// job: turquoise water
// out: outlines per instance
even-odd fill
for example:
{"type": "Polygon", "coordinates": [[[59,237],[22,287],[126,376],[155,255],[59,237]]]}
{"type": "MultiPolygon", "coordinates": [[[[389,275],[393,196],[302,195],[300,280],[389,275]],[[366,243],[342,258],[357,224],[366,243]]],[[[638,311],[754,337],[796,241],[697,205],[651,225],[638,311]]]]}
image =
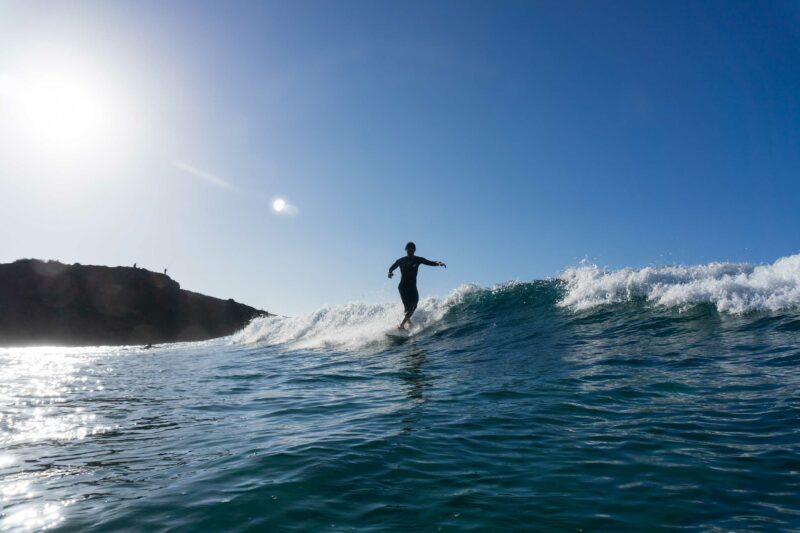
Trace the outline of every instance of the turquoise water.
{"type": "Polygon", "coordinates": [[[406,342],[389,341],[381,333],[400,316],[396,304],[356,304],[322,309],[305,317],[264,319],[230,339],[154,348],[10,349],[0,351],[0,489],[2,496],[0,528],[11,531],[50,528],[67,531],[353,531],[478,531],[501,530],[579,531],[788,531],[800,529],[800,313],[788,302],[770,307],[769,295],[790,298],[800,276],[784,276],[784,285],[756,286],[754,266],[729,266],[701,277],[704,284],[729,281],[729,290],[710,295],[690,289],[695,277],[667,279],[667,272],[574,270],[553,281],[508,284],[490,289],[463,287],[443,300],[427,299],[422,304],[414,337],[406,342]],[[659,294],[686,288],[682,301],[659,301],[659,294]],[[731,311],[725,302],[746,306],[731,311]]]}

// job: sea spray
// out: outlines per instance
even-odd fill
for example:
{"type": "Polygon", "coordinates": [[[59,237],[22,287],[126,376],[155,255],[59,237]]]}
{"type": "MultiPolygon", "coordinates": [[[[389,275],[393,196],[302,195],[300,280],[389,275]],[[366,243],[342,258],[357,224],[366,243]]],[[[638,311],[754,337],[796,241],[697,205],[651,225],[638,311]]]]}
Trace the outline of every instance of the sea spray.
{"type": "Polygon", "coordinates": [[[754,311],[774,311],[794,308],[800,306],[800,254],[779,258],[772,264],[761,265],[716,262],[692,266],[665,266],[636,269],[630,268],[609,271],[590,265],[566,269],[560,276],[566,287],[566,293],[558,305],[575,310],[585,310],[609,304],[630,302],[639,299],[657,306],[683,308],[706,303],[713,304],[718,311],[736,314],[754,311]]]}
{"type": "MultiPolygon", "coordinates": [[[[313,312],[295,317],[270,316],[257,319],[231,338],[233,343],[256,343],[266,345],[286,345],[294,349],[325,348],[354,349],[385,340],[385,333],[399,324],[403,315],[402,304],[397,303],[352,303],[336,306],[326,306],[313,312]]],[[[485,290],[474,284],[465,284],[451,292],[446,298],[441,299],[430,297],[421,300],[414,315],[412,332],[419,333],[442,319],[447,311],[462,302],[469,293],[485,290]]]]}

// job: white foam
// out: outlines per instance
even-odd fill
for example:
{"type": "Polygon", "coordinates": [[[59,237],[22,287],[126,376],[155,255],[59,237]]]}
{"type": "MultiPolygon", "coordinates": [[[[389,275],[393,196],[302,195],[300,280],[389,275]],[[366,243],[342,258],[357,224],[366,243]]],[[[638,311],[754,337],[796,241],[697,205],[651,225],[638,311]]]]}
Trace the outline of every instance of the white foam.
{"type": "Polygon", "coordinates": [[[763,310],[776,311],[800,306],[800,253],[779,259],[772,264],[758,265],[716,262],[703,265],[685,266],[651,267],[639,269],[626,268],[614,271],[607,271],[592,265],[584,265],[566,270],[558,277],[566,283],[567,292],[558,305],[575,310],[583,310],[607,304],[620,303],[642,298],[656,306],[685,308],[702,303],[713,303],[719,311],[735,314],[763,310]]]}
{"type": "MultiPolygon", "coordinates": [[[[349,303],[344,305],[324,307],[311,313],[296,317],[286,317],[272,316],[255,319],[245,328],[230,338],[235,343],[254,343],[270,345],[282,344],[292,349],[308,349],[330,347],[341,349],[355,349],[385,339],[385,332],[397,326],[402,319],[403,309],[401,303],[349,303]]],[[[414,327],[412,331],[418,332],[439,321],[451,307],[460,303],[465,295],[482,289],[476,285],[468,284],[455,289],[445,299],[429,298],[422,299],[413,318],[414,327]]]]}

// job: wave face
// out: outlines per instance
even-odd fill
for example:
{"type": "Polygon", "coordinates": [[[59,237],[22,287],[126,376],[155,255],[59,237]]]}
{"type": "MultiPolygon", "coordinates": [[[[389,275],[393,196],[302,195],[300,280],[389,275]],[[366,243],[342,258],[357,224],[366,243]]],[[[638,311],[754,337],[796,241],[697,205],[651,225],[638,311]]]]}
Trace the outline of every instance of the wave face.
{"type": "MultiPolygon", "coordinates": [[[[236,344],[281,345],[291,349],[314,349],[325,348],[350,350],[368,347],[383,347],[387,339],[386,333],[394,329],[402,319],[403,309],[400,303],[367,304],[363,303],[350,303],[345,305],[325,307],[309,314],[296,317],[270,316],[256,319],[230,339],[236,344]]],[[[510,282],[485,289],[474,284],[464,284],[442,299],[430,297],[422,299],[413,317],[413,326],[411,330],[415,337],[422,337],[445,331],[452,335],[464,327],[475,329],[487,324],[496,326],[498,322],[506,322],[521,309],[527,315],[531,309],[553,308],[561,291],[560,283],[549,281],[528,282],[510,282]]]]}
{"type": "MultiPolygon", "coordinates": [[[[775,312],[800,308],[800,254],[779,259],[772,264],[758,265],[719,262],[692,266],[669,266],[607,271],[590,264],[567,269],[557,279],[532,282],[510,282],[489,288],[463,284],[443,299],[427,298],[422,300],[414,317],[414,334],[423,336],[443,331],[454,334],[462,327],[474,328],[506,326],[524,328],[564,318],[571,313],[599,312],[610,305],[622,305],[618,319],[627,311],[635,314],[658,310],[684,313],[696,307],[710,307],[720,314],[737,315],[754,312],[775,312]]],[[[386,340],[386,333],[402,319],[402,307],[399,302],[376,304],[356,303],[327,307],[299,317],[268,317],[257,319],[231,339],[240,344],[281,345],[294,349],[335,348],[352,350],[372,345],[381,346],[386,340]]]]}

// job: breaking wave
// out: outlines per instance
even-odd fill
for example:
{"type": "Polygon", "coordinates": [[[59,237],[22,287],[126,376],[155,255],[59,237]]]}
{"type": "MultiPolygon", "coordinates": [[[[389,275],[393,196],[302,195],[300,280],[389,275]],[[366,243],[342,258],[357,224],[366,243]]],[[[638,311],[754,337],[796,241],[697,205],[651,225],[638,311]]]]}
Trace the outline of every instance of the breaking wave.
{"type": "MultiPolygon", "coordinates": [[[[256,319],[233,337],[233,342],[240,343],[279,344],[288,345],[296,349],[333,347],[338,348],[353,348],[360,347],[385,339],[386,332],[399,324],[403,315],[403,309],[400,303],[349,303],[344,305],[324,307],[311,313],[295,317],[270,316],[256,319]]],[[[430,297],[422,299],[414,316],[412,332],[419,333],[441,319],[449,309],[463,301],[465,295],[482,289],[476,285],[466,284],[451,292],[446,298],[440,299],[430,297]]]]}
{"type": "Polygon", "coordinates": [[[781,258],[771,264],[760,265],[715,262],[703,265],[650,267],[639,269],[627,268],[608,272],[595,266],[583,266],[567,269],[559,276],[565,285],[566,292],[558,305],[575,310],[585,310],[604,305],[643,300],[658,306],[684,308],[702,304],[713,304],[719,312],[739,314],[755,311],[776,311],[800,307],[800,254],[781,258]]]}
{"type": "MultiPolygon", "coordinates": [[[[507,328],[508,336],[526,335],[533,330],[554,326],[552,319],[575,313],[589,313],[609,305],[630,305],[630,311],[638,315],[650,308],[674,309],[679,312],[701,305],[709,305],[721,313],[736,315],[754,312],[771,312],[800,308],[800,254],[780,258],[772,264],[758,265],[716,262],[702,265],[652,267],[637,269],[605,270],[593,265],[584,265],[567,269],[555,279],[530,282],[509,282],[488,288],[466,283],[443,298],[424,298],[414,316],[413,332],[418,339],[435,331],[446,330],[451,334],[458,334],[458,330],[481,331],[487,328],[507,328]]],[[[294,317],[271,316],[257,319],[232,337],[232,342],[239,344],[283,345],[291,349],[335,348],[355,349],[387,341],[385,333],[400,323],[403,307],[398,303],[353,303],[325,307],[305,315],[294,317]]]]}

